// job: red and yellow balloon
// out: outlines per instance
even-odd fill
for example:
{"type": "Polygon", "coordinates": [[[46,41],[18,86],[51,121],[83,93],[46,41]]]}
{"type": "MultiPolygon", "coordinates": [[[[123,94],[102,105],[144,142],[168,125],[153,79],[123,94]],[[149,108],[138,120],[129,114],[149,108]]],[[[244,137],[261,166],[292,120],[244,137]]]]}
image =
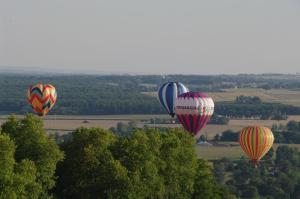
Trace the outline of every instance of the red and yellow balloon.
{"type": "Polygon", "coordinates": [[[53,107],[56,102],[57,98],[57,95],[55,87],[49,84],[46,84],[44,85],[40,83],[37,84],[33,86],[30,86],[27,92],[27,96],[29,104],[30,104],[35,112],[40,116],[45,116],[53,107]]]}
{"type": "Polygon", "coordinates": [[[241,147],[245,153],[252,161],[255,167],[256,167],[258,163],[262,158],[270,149],[272,146],[274,141],[274,137],[272,131],[268,128],[260,126],[251,126],[243,129],[240,133],[239,138],[239,142],[241,146],[241,147]]]}

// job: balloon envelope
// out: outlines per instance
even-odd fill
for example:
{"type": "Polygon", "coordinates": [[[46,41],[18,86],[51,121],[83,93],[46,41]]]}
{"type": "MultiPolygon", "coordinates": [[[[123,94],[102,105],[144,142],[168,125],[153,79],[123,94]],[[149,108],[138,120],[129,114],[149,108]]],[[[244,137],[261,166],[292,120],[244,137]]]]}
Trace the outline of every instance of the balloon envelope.
{"type": "Polygon", "coordinates": [[[28,102],[29,102],[33,109],[39,116],[43,116],[47,114],[52,108],[56,102],[57,96],[56,90],[55,87],[49,84],[44,85],[40,83],[30,87],[27,92],[27,94],[28,102]]]}
{"type": "Polygon", "coordinates": [[[243,129],[242,130],[239,135],[239,142],[242,148],[245,153],[252,161],[255,166],[256,166],[259,160],[269,151],[272,146],[274,141],[274,137],[272,131],[268,128],[260,126],[251,126],[243,129]]]}
{"type": "Polygon", "coordinates": [[[169,114],[173,117],[175,116],[174,107],[174,103],[178,95],[188,92],[188,88],[185,87],[182,83],[178,82],[167,82],[160,87],[158,91],[158,98],[162,106],[166,109],[169,114]]]}
{"type": "Polygon", "coordinates": [[[207,123],[210,119],[214,111],[214,103],[212,99],[205,94],[200,92],[189,92],[182,94],[176,99],[175,104],[175,112],[179,121],[185,129],[189,132],[194,135],[197,135],[200,131],[207,123]]]}

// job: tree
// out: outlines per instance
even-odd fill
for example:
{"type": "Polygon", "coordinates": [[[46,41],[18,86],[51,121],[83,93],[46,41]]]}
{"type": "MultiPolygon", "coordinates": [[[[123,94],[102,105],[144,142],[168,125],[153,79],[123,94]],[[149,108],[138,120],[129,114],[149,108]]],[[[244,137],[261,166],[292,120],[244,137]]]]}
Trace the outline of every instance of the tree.
{"type": "Polygon", "coordinates": [[[245,185],[245,187],[242,191],[242,198],[247,199],[259,199],[259,194],[257,188],[255,186],[248,184],[249,185],[245,185]]]}
{"type": "Polygon", "coordinates": [[[220,184],[222,184],[225,178],[225,164],[221,162],[217,164],[214,164],[214,169],[213,167],[214,174],[216,181],[220,184]]]}
{"type": "Polygon", "coordinates": [[[300,127],[299,123],[293,120],[292,120],[288,122],[287,125],[287,130],[290,131],[299,131],[300,127]]]}
{"type": "Polygon", "coordinates": [[[59,166],[57,172],[59,176],[56,191],[57,197],[64,198],[152,198],[191,198],[194,191],[195,176],[197,171],[197,159],[194,147],[195,141],[193,137],[180,129],[166,129],[166,132],[161,133],[153,129],[148,129],[147,132],[137,130],[127,136],[121,136],[115,135],[108,131],[96,128],[82,128],[75,131],[71,142],[63,144],[62,148],[65,152],[66,158],[59,166]]]}
{"type": "Polygon", "coordinates": [[[156,150],[160,148],[160,138],[152,134],[153,135],[149,138],[145,132],[141,131],[135,131],[130,135],[126,137],[120,137],[116,143],[113,148],[113,153],[115,158],[127,169],[129,181],[125,193],[127,198],[143,198],[152,197],[157,198],[162,197],[164,188],[162,178],[159,174],[161,166],[159,158],[157,155],[159,155],[159,151],[156,150]],[[157,145],[154,149],[153,145],[157,145]]]}
{"type": "Polygon", "coordinates": [[[280,167],[282,169],[287,170],[291,169],[288,167],[294,167],[298,165],[300,159],[298,150],[295,148],[291,148],[287,146],[280,146],[277,148],[276,155],[276,165],[280,167]]]}
{"type": "Polygon", "coordinates": [[[200,159],[197,162],[197,170],[195,179],[194,188],[193,199],[216,199],[216,195],[214,193],[215,189],[214,191],[215,186],[213,177],[212,170],[211,166],[209,165],[207,161],[200,159]]]}
{"type": "Polygon", "coordinates": [[[217,142],[220,141],[220,136],[221,138],[220,134],[216,134],[213,139],[213,141],[217,142]]]}
{"type": "Polygon", "coordinates": [[[129,182],[127,175],[127,169],[121,165],[121,163],[113,157],[110,148],[116,141],[116,136],[106,130],[95,128],[81,128],[74,131],[72,141],[65,143],[62,147],[66,155],[66,159],[62,163],[58,165],[57,173],[59,176],[56,191],[55,189],[56,195],[60,198],[121,198],[126,189],[129,182]]]}
{"type": "Polygon", "coordinates": [[[201,135],[199,139],[199,141],[203,141],[202,142],[206,141],[206,136],[205,135],[201,135]]]}
{"type": "Polygon", "coordinates": [[[24,161],[24,167],[31,168],[27,165],[35,163],[36,171],[36,178],[37,182],[41,185],[43,191],[42,192],[43,197],[49,197],[50,195],[48,192],[54,187],[56,178],[54,175],[57,163],[63,159],[63,153],[59,149],[53,139],[49,138],[43,128],[42,120],[32,115],[27,115],[24,119],[18,120],[13,116],[12,116],[1,126],[2,128],[1,132],[9,136],[15,143],[17,147],[16,148],[14,156],[17,163],[21,163],[22,161],[27,159],[33,162],[31,163],[24,161]]]}
{"type": "Polygon", "coordinates": [[[162,145],[160,151],[160,159],[164,161],[164,166],[160,172],[164,177],[165,189],[166,191],[165,198],[190,198],[194,190],[194,180],[196,172],[197,164],[197,158],[195,152],[194,145],[195,141],[192,136],[180,129],[169,129],[166,133],[162,134],[162,145]]]}
{"type": "Polygon", "coordinates": [[[239,135],[238,133],[231,130],[227,130],[223,132],[220,139],[222,141],[236,141],[234,142],[238,141],[238,135],[239,135]]]}
{"type": "Polygon", "coordinates": [[[37,174],[36,169],[34,162],[27,160],[23,160],[19,163],[16,162],[14,158],[15,152],[16,147],[13,141],[6,135],[0,135],[0,185],[0,198],[22,198],[20,199],[30,198],[34,199],[39,197],[41,193],[41,185],[38,183],[36,181],[37,174]]]}

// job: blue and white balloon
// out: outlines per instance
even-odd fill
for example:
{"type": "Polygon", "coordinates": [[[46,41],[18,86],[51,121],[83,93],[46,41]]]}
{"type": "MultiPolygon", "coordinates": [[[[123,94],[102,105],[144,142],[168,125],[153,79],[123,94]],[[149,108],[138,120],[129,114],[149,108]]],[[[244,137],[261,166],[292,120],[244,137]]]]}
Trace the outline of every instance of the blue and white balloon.
{"type": "Polygon", "coordinates": [[[175,116],[174,103],[178,96],[189,91],[187,87],[185,87],[182,83],[178,82],[168,82],[166,83],[165,83],[159,88],[158,93],[158,98],[162,106],[166,109],[169,114],[173,117],[175,116]]]}

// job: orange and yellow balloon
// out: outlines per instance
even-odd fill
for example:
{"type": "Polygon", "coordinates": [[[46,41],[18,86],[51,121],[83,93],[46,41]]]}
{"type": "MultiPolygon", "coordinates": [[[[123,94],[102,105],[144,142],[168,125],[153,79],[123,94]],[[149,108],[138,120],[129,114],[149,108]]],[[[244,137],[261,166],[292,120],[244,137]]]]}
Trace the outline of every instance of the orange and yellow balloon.
{"type": "Polygon", "coordinates": [[[245,153],[252,161],[255,167],[256,167],[258,163],[265,154],[269,151],[272,146],[274,141],[274,137],[272,132],[269,128],[258,126],[251,126],[243,129],[240,133],[239,138],[239,142],[242,148],[245,153]]]}
{"type": "Polygon", "coordinates": [[[57,98],[57,95],[55,87],[49,84],[44,85],[40,83],[37,84],[33,86],[32,87],[31,85],[27,92],[27,95],[28,101],[32,107],[35,112],[40,116],[45,116],[52,108],[56,102],[57,98]]]}

